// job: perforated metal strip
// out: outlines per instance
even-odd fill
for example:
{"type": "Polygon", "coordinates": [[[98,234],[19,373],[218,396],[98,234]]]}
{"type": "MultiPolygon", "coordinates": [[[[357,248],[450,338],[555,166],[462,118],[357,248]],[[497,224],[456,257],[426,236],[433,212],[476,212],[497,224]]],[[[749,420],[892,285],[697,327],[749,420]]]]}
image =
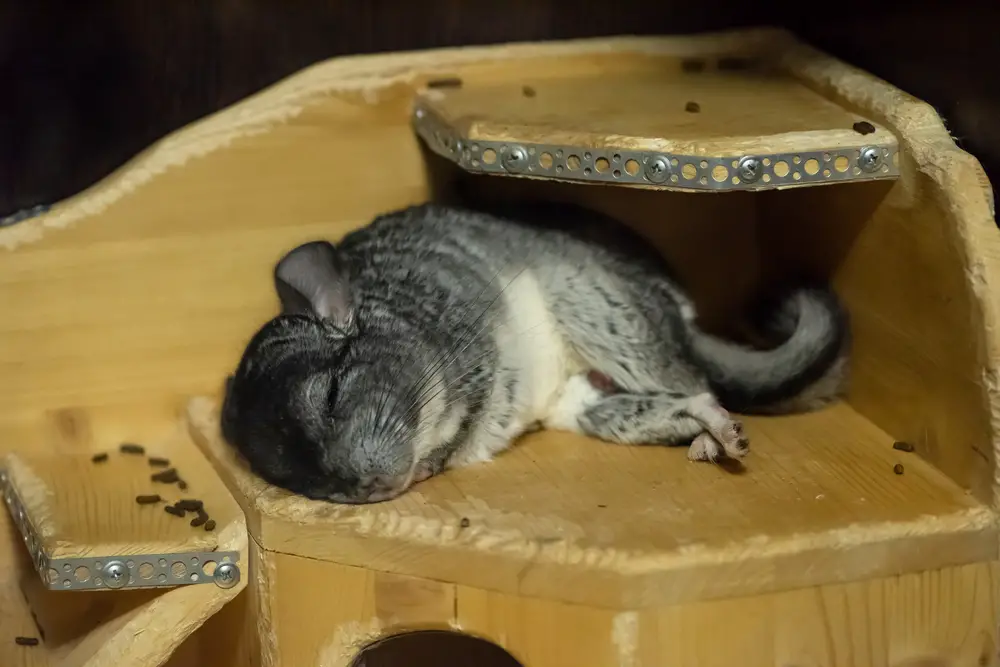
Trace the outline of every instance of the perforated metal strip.
{"type": "Polygon", "coordinates": [[[772,154],[706,157],[606,148],[489,141],[472,141],[459,135],[432,111],[418,104],[414,109],[413,122],[416,132],[431,150],[471,172],[516,175],[563,180],[652,186],[665,189],[721,191],[770,189],[831,183],[899,178],[898,149],[895,145],[859,144],[855,147],[772,154]]]}
{"type": "Polygon", "coordinates": [[[193,552],[160,554],[135,554],[53,559],[43,551],[41,541],[5,471],[0,470],[0,486],[6,506],[17,527],[34,566],[45,585],[51,590],[81,590],[168,587],[213,583],[222,588],[231,588],[239,582],[241,575],[238,564],[240,553],[232,551],[193,552]]]}

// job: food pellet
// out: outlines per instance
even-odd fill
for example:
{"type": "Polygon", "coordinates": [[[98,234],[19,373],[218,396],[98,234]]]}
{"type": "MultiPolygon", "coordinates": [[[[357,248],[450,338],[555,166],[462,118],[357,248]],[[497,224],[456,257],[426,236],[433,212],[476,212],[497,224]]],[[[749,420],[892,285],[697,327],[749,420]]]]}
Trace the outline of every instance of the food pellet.
{"type": "Polygon", "coordinates": [[[184,510],[173,506],[166,506],[164,509],[165,512],[171,515],[183,518],[185,514],[184,510]]]}
{"type": "Polygon", "coordinates": [[[208,515],[202,510],[198,510],[198,514],[195,518],[191,520],[190,525],[193,527],[197,527],[201,526],[206,523],[209,519],[208,515]]]}
{"type": "Polygon", "coordinates": [[[104,452],[93,455],[91,459],[93,463],[101,463],[107,461],[109,457],[108,453],[104,452]]]}
{"type": "Polygon", "coordinates": [[[861,121],[853,124],[853,129],[860,134],[865,135],[873,133],[876,131],[876,128],[870,123],[866,121],[861,121]]]}
{"type": "Polygon", "coordinates": [[[697,102],[689,101],[685,106],[685,111],[691,113],[696,113],[700,112],[700,106],[697,102]]]}
{"type": "Polygon", "coordinates": [[[522,92],[525,97],[531,98],[535,97],[536,93],[535,89],[533,87],[525,85],[522,89],[522,92]]]}
{"type": "Polygon", "coordinates": [[[470,518],[464,517],[460,520],[460,527],[465,528],[469,527],[471,524],[470,518]]]}
{"type": "Polygon", "coordinates": [[[212,531],[216,528],[216,523],[214,519],[209,519],[204,525],[204,530],[207,531],[212,531]]]}
{"type": "Polygon", "coordinates": [[[37,646],[39,643],[39,639],[34,637],[17,636],[15,639],[15,644],[23,646],[37,646]]]}
{"type": "Polygon", "coordinates": [[[136,496],[136,503],[141,504],[152,504],[160,502],[161,498],[158,494],[152,494],[150,495],[142,495],[136,496]]]}
{"type": "Polygon", "coordinates": [[[176,483],[179,479],[175,468],[170,468],[161,472],[151,475],[151,480],[155,482],[168,483],[176,483]]]}
{"type": "Polygon", "coordinates": [[[457,77],[446,77],[443,78],[431,80],[427,82],[427,87],[432,89],[441,88],[458,88],[462,86],[463,82],[461,78],[457,77]]]}
{"type": "Polygon", "coordinates": [[[899,441],[893,442],[893,449],[898,450],[896,451],[913,452],[914,450],[914,446],[907,442],[899,441]]]}
{"type": "Polygon", "coordinates": [[[193,499],[183,499],[175,503],[175,506],[186,511],[200,511],[203,507],[203,503],[201,500],[193,499]]]}
{"type": "Polygon", "coordinates": [[[904,473],[904,466],[901,464],[898,464],[894,465],[893,470],[896,475],[903,475],[904,473]]]}
{"type": "Polygon", "coordinates": [[[183,480],[178,480],[178,486],[181,490],[185,490],[189,487],[188,486],[187,482],[183,480]]]}
{"type": "Polygon", "coordinates": [[[120,445],[119,450],[122,453],[127,454],[131,454],[140,455],[145,454],[145,449],[140,445],[132,443],[124,443],[120,445]]]}
{"type": "Polygon", "coordinates": [[[169,460],[165,458],[157,457],[149,457],[148,460],[149,465],[155,467],[164,467],[169,466],[169,460]]]}

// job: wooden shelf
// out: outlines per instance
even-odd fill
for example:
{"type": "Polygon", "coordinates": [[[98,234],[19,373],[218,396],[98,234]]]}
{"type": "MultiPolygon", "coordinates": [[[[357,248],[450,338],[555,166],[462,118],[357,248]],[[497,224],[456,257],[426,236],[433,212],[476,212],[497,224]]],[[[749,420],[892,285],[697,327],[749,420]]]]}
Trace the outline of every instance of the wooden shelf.
{"type": "Polygon", "coordinates": [[[554,179],[593,181],[672,189],[750,190],[898,177],[898,145],[893,133],[873,120],[837,105],[781,69],[779,48],[767,53],[740,54],[736,57],[654,59],[616,71],[614,61],[592,72],[584,68],[566,72],[551,65],[511,70],[476,69],[462,77],[432,81],[418,95],[414,110],[415,128],[430,148],[470,171],[554,179]],[[741,169],[741,159],[757,159],[757,171],[748,176],[741,169]],[[658,157],[664,162],[659,176],[646,170],[658,157]],[[874,153],[877,164],[864,161],[874,153]]]}
{"type": "Polygon", "coordinates": [[[919,457],[894,450],[889,436],[844,404],[803,416],[749,419],[747,425],[752,444],[745,475],[687,461],[684,448],[620,447],[565,433],[544,432],[530,436],[493,462],[454,471],[432,479],[395,501],[367,506],[342,506],[306,500],[269,486],[252,475],[219,438],[215,410],[206,399],[193,404],[190,413],[197,439],[241,497],[253,530],[265,548],[384,571],[514,593],[613,608],[631,608],[752,593],[912,571],[994,558],[997,534],[992,513],[919,457]]]}

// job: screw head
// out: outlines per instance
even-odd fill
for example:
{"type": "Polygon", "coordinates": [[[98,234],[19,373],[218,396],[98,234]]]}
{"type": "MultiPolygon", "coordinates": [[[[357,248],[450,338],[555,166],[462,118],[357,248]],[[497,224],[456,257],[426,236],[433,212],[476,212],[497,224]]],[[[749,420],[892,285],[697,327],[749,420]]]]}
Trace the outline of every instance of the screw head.
{"type": "Polygon", "coordinates": [[[110,561],[102,568],[102,573],[105,583],[109,588],[116,589],[122,588],[129,582],[130,576],[128,569],[125,564],[120,561],[110,561]]]}
{"type": "Polygon", "coordinates": [[[221,563],[216,568],[213,577],[215,584],[221,588],[228,589],[236,585],[240,579],[240,572],[237,566],[232,563],[221,563]]]}
{"type": "Polygon", "coordinates": [[[511,146],[502,159],[502,163],[505,169],[512,172],[519,172],[526,168],[528,163],[528,153],[522,146],[511,146]]]}
{"type": "Polygon", "coordinates": [[[879,169],[882,164],[882,154],[878,147],[870,146],[862,147],[858,160],[858,165],[864,172],[873,172],[879,169]]]}
{"type": "Polygon", "coordinates": [[[644,174],[650,182],[658,184],[665,182],[670,177],[671,168],[667,159],[661,156],[651,157],[646,163],[644,170],[644,174]]]}
{"type": "Polygon", "coordinates": [[[757,181],[762,175],[762,165],[759,159],[749,156],[745,156],[738,161],[737,170],[740,180],[746,183],[752,183],[757,181]]]}

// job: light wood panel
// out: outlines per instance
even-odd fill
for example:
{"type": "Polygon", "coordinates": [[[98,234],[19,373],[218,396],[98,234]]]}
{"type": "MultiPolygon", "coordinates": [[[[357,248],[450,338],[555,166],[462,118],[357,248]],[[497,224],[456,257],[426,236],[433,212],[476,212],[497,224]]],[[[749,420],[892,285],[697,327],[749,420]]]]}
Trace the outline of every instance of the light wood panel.
{"type": "Polygon", "coordinates": [[[851,312],[855,338],[850,404],[895,437],[913,444],[920,454],[986,503],[995,504],[996,452],[1000,410],[997,376],[1000,357],[996,298],[1000,276],[1000,242],[990,207],[992,194],[979,162],[956,146],[933,108],[848,67],[830,67],[823,55],[801,45],[791,50],[783,60],[791,73],[810,86],[848,107],[861,107],[900,136],[902,178],[893,188],[883,184],[856,184],[799,192],[764,193],[758,200],[760,263],[773,269],[770,275],[800,272],[830,276],[851,312]]]}
{"type": "Polygon", "coordinates": [[[241,517],[240,510],[202,455],[192,447],[185,430],[177,428],[173,438],[145,443],[145,455],[120,453],[118,443],[107,443],[107,461],[94,462],[88,452],[59,455],[8,454],[1,464],[6,468],[11,485],[20,498],[27,517],[37,532],[42,547],[49,559],[214,550],[218,543],[218,532],[241,517]],[[168,515],[163,507],[182,499],[199,499],[218,527],[215,532],[188,525],[192,515],[185,518],[168,515]],[[188,487],[183,490],[176,484],[154,482],[150,477],[168,468],[149,466],[148,457],[164,457],[188,487]],[[164,501],[151,504],[137,504],[136,496],[158,494],[164,501]]]}
{"type": "Polygon", "coordinates": [[[134,502],[134,475],[119,474],[135,467],[146,473],[150,471],[142,456],[116,461],[114,453],[93,472],[88,454],[54,461],[43,455],[7,455],[8,471],[36,527],[51,529],[44,542],[56,557],[92,554],[108,555],[108,549],[119,549],[118,554],[213,548],[240,553],[241,580],[234,588],[222,589],[211,583],[167,589],[74,592],[54,591],[44,588],[6,511],[0,513],[0,628],[5,632],[40,637],[44,634],[43,644],[30,650],[13,646],[13,634],[0,640],[0,665],[58,665],[62,667],[151,667],[165,663],[186,638],[245,588],[248,576],[247,532],[242,512],[183,429],[175,421],[172,438],[146,443],[149,453],[169,457],[190,483],[187,491],[204,500],[219,525],[213,533],[191,528],[186,520],[176,519],[187,531],[176,532],[156,522],[146,523],[143,515],[129,512],[134,502]]]}
{"type": "Polygon", "coordinates": [[[843,404],[809,415],[747,420],[753,451],[744,474],[731,474],[719,467],[688,462],[684,448],[620,447],[565,433],[548,432],[532,435],[492,463],[452,471],[427,481],[394,501],[364,506],[342,506],[298,497],[256,479],[220,437],[215,407],[207,399],[193,403],[191,415],[195,436],[243,502],[253,532],[263,548],[391,572],[462,583],[511,593],[628,609],[689,600],[745,594],[996,558],[997,537],[993,515],[920,458],[893,450],[892,439],[843,404]],[[894,473],[895,464],[903,464],[903,475],[894,473]]]}
{"type": "MultiPolygon", "coordinates": [[[[319,667],[346,667],[360,649],[378,637],[420,628],[448,628],[488,639],[508,650],[527,667],[560,667],[574,665],[649,667],[770,667],[774,665],[858,667],[902,667],[920,664],[956,667],[988,667],[999,663],[995,641],[1000,573],[997,563],[983,563],[847,584],[838,584],[745,598],[682,605],[656,610],[623,612],[489,592],[463,586],[411,579],[289,555],[269,553],[266,557],[273,560],[274,613],[270,630],[275,635],[277,650],[260,663],[276,667],[310,664],[319,667]],[[325,596],[293,597],[282,591],[337,590],[336,602],[325,596]]],[[[461,659],[442,641],[439,659],[460,664],[461,659]]]]}
{"type": "Polygon", "coordinates": [[[872,123],[873,132],[863,135],[852,128],[855,123],[868,120],[865,115],[846,110],[813,91],[781,70],[748,63],[737,71],[720,70],[716,59],[693,59],[697,72],[685,72],[687,60],[662,58],[637,64],[609,58],[604,68],[593,74],[578,70],[568,75],[543,61],[522,70],[497,72],[468,71],[453,86],[432,88],[421,95],[421,102],[459,135],[473,141],[513,142],[654,151],[697,156],[735,156],[856,147],[863,143],[895,144],[895,138],[889,130],[872,123]],[[696,113],[688,109],[690,103],[697,106],[696,113]]]}

